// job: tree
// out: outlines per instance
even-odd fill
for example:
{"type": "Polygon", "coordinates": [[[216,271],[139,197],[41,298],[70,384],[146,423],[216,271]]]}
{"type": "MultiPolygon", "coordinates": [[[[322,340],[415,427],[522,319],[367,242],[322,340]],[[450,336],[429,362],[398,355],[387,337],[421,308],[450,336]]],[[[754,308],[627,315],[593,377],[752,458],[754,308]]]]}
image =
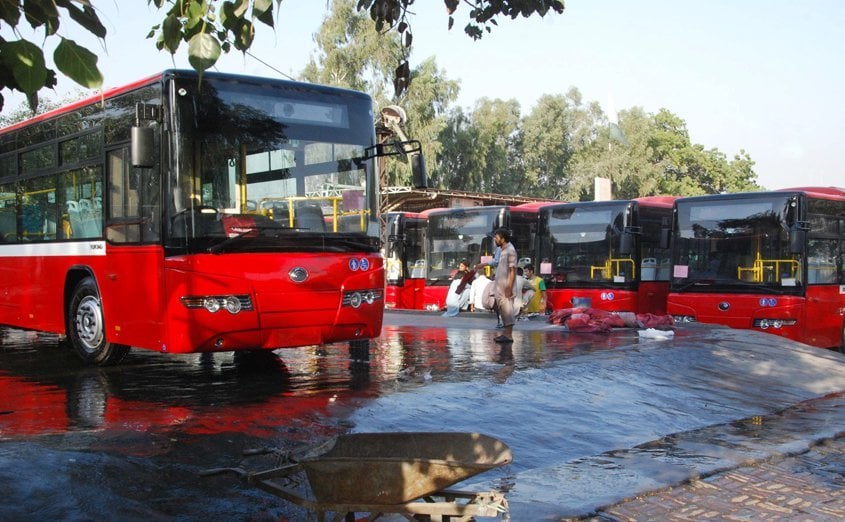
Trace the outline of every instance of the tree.
{"type": "MultiPolygon", "coordinates": [[[[355,11],[355,0],[335,0],[314,38],[318,50],[300,76],[307,81],[355,89],[370,93],[378,106],[399,105],[406,111],[408,121],[405,127],[406,135],[422,142],[424,158],[435,158],[440,149],[437,137],[445,124],[445,115],[450,104],[457,98],[459,83],[449,79],[438,68],[434,59],[430,58],[408,73],[413,81],[401,95],[397,95],[389,88],[392,81],[393,67],[398,57],[412,50],[404,48],[398,33],[379,34],[363,13],[355,11]]],[[[408,185],[411,175],[407,162],[397,159],[389,159],[386,169],[387,184],[408,185]]]]}
{"type": "MultiPolygon", "coordinates": [[[[41,89],[54,87],[57,83],[56,71],[48,66],[41,47],[19,35],[17,27],[23,19],[34,29],[44,28],[44,41],[59,41],[53,54],[53,62],[60,73],[86,88],[92,89],[102,86],[103,76],[97,67],[97,55],[58,32],[61,24],[69,18],[84,30],[105,41],[107,33],[97,14],[93,0],[2,0],[0,4],[0,20],[11,28],[17,38],[7,40],[0,37],[0,89],[17,90],[25,95],[32,110],[36,110],[41,89]]],[[[156,47],[174,54],[186,42],[189,62],[194,69],[201,73],[216,63],[222,53],[228,53],[233,49],[246,53],[253,43],[257,22],[274,27],[274,7],[279,8],[282,0],[147,0],[159,9],[167,9],[164,19],[150,30],[148,38],[155,38],[156,47]]],[[[510,17],[539,15],[543,16],[548,12],[563,13],[564,3],[558,0],[463,0],[471,7],[465,32],[476,39],[496,25],[496,16],[501,15],[510,17]]],[[[404,46],[410,49],[412,42],[409,7],[415,0],[358,0],[356,10],[368,12],[378,32],[395,32],[401,34],[404,46]]],[[[411,77],[407,59],[401,58],[394,70],[394,87],[398,96],[406,89],[411,77]]],[[[450,28],[454,24],[453,16],[461,3],[457,0],[445,0],[450,28]]],[[[4,104],[0,94],[0,111],[4,104]]]]}
{"type": "Polygon", "coordinates": [[[575,88],[570,88],[566,95],[543,95],[522,123],[525,144],[523,148],[527,181],[535,188],[534,195],[555,199],[577,199],[586,190],[592,187],[592,180],[597,173],[573,171],[575,156],[581,152],[594,146],[597,138],[597,119],[602,112],[596,103],[585,104],[579,91],[575,88]]]}

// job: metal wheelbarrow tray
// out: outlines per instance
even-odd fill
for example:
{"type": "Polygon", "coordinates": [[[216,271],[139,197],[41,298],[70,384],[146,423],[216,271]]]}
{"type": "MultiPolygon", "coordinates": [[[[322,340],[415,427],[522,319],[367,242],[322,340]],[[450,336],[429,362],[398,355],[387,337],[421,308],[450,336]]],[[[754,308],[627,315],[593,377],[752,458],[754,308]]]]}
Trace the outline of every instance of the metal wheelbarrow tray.
{"type": "Polygon", "coordinates": [[[368,433],[341,435],[313,449],[295,464],[253,473],[239,472],[249,483],[317,513],[321,519],[326,512],[343,513],[367,512],[372,513],[402,513],[407,515],[456,516],[469,520],[473,516],[496,516],[507,513],[507,503],[502,494],[495,492],[476,493],[446,490],[450,486],[485,471],[505,465],[512,461],[512,454],[508,446],[497,439],[478,433],[452,432],[398,432],[394,433],[368,433]],[[313,500],[276,482],[277,478],[286,477],[304,470],[313,496],[313,500]]]}

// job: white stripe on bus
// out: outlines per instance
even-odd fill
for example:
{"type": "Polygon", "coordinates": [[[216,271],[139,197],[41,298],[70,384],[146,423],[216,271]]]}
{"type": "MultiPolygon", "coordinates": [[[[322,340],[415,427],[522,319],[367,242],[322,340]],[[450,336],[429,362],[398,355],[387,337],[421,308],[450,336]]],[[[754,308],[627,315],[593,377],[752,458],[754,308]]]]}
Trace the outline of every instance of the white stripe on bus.
{"type": "Polygon", "coordinates": [[[81,256],[102,256],[106,255],[106,242],[102,240],[95,241],[53,242],[45,242],[19,243],[7,245],[0,245],[0,257],[32,257],[81,256]]]}

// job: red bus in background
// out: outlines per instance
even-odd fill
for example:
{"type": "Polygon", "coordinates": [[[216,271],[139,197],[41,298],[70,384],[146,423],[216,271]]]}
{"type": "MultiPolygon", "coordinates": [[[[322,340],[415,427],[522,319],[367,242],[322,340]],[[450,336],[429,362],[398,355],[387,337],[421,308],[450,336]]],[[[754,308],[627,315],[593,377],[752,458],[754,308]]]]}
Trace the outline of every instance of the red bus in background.
{"type": "Polygon", "coordinates": [[[385,304],[386,308],[411,309],[423,309],[422,301],[425,282],[425,272],[424,241],[426,229],[426,221],[420,214],[407,212],[390,212],[384,215],[386,224],[384,243],[385,247],[385,259],[386,287],[385,304]]]}
{"type": "Polygon", "coordinates": [[[547,307],[551,310],[581,306],[611,311],[625,311],[639,313],[665,314],[669,282],[669,256],[668,232],[671,223],[673,196],[654,196],[630,200],[577,202],[542,205],[539,209],[539,223],[535,269],[546,282],[547,307]]]}
{"type": "MultiPolygon", "coordinates": [[[[425,282],[423,293],[422,309],[439,310],[444,308],[448,290],[459,263],[464,260],[472,267],[480,262],[482,257],[493,257],[494,251],[493,231],[501,227],[509,228],[512,233],[512,240],[522,264],[530,261],[530,253],[537,230],[537,202],[514,206],[488,206],[430,209],[419,214],[427,222],[425,238],[425,282]]],[[[492,271],[488,270],[488,276],[492,277],[492,271]]]]}
{"type": "Polygon", "coordinates": [[[833,187],[803,187],[767,192],[728,194],[681,198],[677,199],[673,235],[673,270],[667,311],[679,322],[695,321],[721,324],[735,328],[760,330],[818,347],[836,347],[845,352],[845,212],[845,189],[833,187]]]}
{"type": "Polygon", "coordinates": [[[169,71],[0,129],[0,324],[63,334],[84,361],[100,364],[120,361],[130,346],[175,353],[270,349],[343,341],[366,354],[367,339],[379,336],[383,318],[384,268],[379,248],[378,189],[373,159],[385,149],[376,146],[371,97],[358,92],[294,82],[206,72],[200,81],[194,71],[169,71]]]}

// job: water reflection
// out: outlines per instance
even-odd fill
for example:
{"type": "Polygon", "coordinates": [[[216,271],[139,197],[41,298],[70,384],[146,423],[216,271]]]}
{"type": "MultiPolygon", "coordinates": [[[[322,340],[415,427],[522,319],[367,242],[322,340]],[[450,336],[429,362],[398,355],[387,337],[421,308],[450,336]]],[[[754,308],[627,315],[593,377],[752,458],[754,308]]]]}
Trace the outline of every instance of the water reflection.
{"type": "Polygon", "coordinates": [[[577,339],[546,331],[517,331],[517,342],[510,346],[493,343],[494,329],[417,328],[406,326],[385,326],[382,337],[372,344],[370,364],[351,362],[345,344],[256,353],[168,355],[134,349],[120,366],[99,368],[82,365],[53,335],[3,328],[0,332],[0,436],[6,438],[80,430],[113,430],[175,432],[197,435],[233,431],[260,437],[271,436],[283,429],[320,430],[323,424],[331,431],[342,429],[342,424],[329,409],[343,404],[352,409],[361,401],[381,395],[397,393],[433,383],[460,382],[481,379],[504,383],[520,368],[542,366],[560,358],[620,345],[616,342],[577,339]]]}

